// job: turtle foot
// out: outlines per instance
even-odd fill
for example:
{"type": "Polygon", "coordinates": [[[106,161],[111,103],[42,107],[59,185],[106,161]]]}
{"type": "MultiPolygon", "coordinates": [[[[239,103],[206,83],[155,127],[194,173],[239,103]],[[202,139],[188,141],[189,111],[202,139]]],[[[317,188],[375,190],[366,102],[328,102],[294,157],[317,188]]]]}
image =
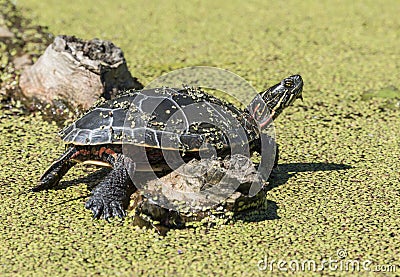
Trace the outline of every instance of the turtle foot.
{"type": "Polygon", "coordinates": [[[77,153],[78,150],[74,147],[70,147],[64,152],[62,156],[53,163],[44,173],[40,178],[39,185],[31,189],[31,191],[36,192],[43,190],[49,189],[56,186],[60,181],[63,176],[68,172],[68,170],[76,164],[76,162],[70,160],[73,155],[77,153]]]}
{"type": "Polygon", "coordinates": [[[37,192],[43,190],[45,190],[51,188],[55,186],[59,183],[60,179],[60,177],[57,173],[51,172],[46,175],[45,175],[40,179],[39,183],[40,184],[30,190],[33,192],[37,192]]]}
{"type": "Polygon", "coordinates": [[[31,191],[36,192],[43,190],[49,189],[55,187],[59,183],[62,176],[59,175],[58,172],[54,171],[55,172],[49,172],[41,177],[38,185],[35,187],[31,188],[31,191]]]}
{"type": "Polygon", "coordinates": [[[114,168],[105,178],[104,180],[93,189],[91,198],[87,202],[85,205],[86,209],[92,210],[93,218],[98,219],[102,218],[106,220],[113,217],[118,217],[122,219],[126,216],[125,208],[128,207],[131,194],[135,188],[131,180],[123,162],[124,158],[121,153],[118,160],[112,163],[114,168]]]}
{"type": "Polygon", "coordinates": [[[85,203],[85,208],[91,210],[93,214],[93,219],[98,219],[102,218],[107,220],[113,217],[118,217],[122,219],[127,215],[123,207],[123,201],[118,200],[96,195],[94,195],[85,203]]]}

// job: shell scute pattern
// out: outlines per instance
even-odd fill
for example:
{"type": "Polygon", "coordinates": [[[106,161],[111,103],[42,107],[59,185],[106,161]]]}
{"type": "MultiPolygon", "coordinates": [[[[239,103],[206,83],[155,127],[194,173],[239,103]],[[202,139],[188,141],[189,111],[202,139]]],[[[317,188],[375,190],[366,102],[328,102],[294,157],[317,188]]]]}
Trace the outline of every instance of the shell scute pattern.
{"type": "Polygon", "coordinates": [[[205,93],[201,89],[187,88],[182,89],[160,88],[129,92],[113,100],[103,101],[71,125],[59,133],[65,142],[79,145],[118,144],[127,143],[158,148],[167,148],[198,151],[205,141],[219,148],[228,146],[230,142],[226,136],[237,136],[238,130],[243,130],[241,123],[243,112],[233,106],[205,93]]]}

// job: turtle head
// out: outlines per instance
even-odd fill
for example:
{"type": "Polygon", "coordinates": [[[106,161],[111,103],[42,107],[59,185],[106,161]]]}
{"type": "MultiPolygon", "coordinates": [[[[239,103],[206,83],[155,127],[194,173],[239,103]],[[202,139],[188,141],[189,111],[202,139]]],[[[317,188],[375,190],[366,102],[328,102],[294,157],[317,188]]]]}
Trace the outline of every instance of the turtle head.
{"type": "Polygon", "coordinates": [[[260,95],[267,105],[270,111],[273,118],[274,119],[287,107],[293,104],[296,99],[303,99],[302,97],[303,81],[301,75],[294,75],[284,79],[279,83],[271,87],[265,91],[260,93],[260,95]]]}
{"type": "Polygon", "coordinates": [[[279,114],[287,107],[293,104],[296,99],[303,99],[302,97],[303,81],[301,75],[293,75],[284,79],[279,83],[275,85],[260,93],[253,100],[249,106],[248,109],[255,120],[259,123],[262,128],[268,125],[269,121],[276,119],[279,114]]]}

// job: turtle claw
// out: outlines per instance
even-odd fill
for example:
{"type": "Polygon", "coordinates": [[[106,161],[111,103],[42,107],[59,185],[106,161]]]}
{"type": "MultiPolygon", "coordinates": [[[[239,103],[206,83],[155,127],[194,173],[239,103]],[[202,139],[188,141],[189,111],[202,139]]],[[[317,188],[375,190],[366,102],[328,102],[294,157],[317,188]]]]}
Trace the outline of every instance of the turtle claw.
{"type": "Polygon", "coordinates": [[[116,200],[106,199],[102,197],[92,197],[86,202],[85,207],[87,209],[91,210],[93,214],[93,219],[98,219],[102,218],[108,221],[109,221],[109,219],[114,217],[118,217],[122,220],[126,215],[126,213],[123,208],[123,203],[120,201],[116,200]]]}
{"type": "Polygon", "coordinates": [[[92,197],[86,202],[85,207],[87,209],[91,210],[93,214],[93,219],[99,219],[103,211],[103,206],[101,203],[101,199],[100,201],[97,199],[92,197]]]}
{"type": "Polygon", "coordinates": [[[125,212],[122,207],[122,203],[120,203],[117,201],[113,201],[104,207],[103,218],[109,221],[109,219],[114,217],[118,217],[121,219],[123,219],[125,215],[125,212]]]}
{"type": "Polygon", "coordinates": [[[120,217],[118,218],[123,219],[126,215],[126,213],[124,209],[123,208],[123,204],[115,201],[114,201],[110,203],[110,205],[112,209],[112,216],[116,217],[120,217]]]}

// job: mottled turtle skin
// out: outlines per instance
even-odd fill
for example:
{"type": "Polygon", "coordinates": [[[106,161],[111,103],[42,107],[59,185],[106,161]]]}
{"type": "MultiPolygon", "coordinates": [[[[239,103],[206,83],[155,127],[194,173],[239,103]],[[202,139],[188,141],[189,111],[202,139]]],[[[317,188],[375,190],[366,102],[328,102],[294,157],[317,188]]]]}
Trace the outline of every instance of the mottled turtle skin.
{"type": "Polygon", "coordinates": [[[248,146],[250,152],[260,152],[260,132],[288,106],[302,96],[303,81],[300,75],[293,75],[259,94],[250,104],[247,111],[240,110],[234,106],[212,96],[197,88],[185,87],[181,89],[159,88],[134,91],[128,91],[114,99],[100,102],[80,118],[59,133],[67,146],[65,153],[50,166],[41,177],[39,185],[31,190],[38,191],[56,186],[69,169],[78,162],[90,163],[112,167],[110,172],[92,191],[92,195],[84,207],[92,211],[94,218],[125,217],[130,195],[136,190],[129,173],[145,170],[169,170],[176,168],[165,162],[165,154],[169,151],[179,154],[183,162],[206,155],[210,149],[215,149],[216,155],[223,158],[230,154],[234,147],[242,148],[248,146]],[[123,149],[128,146],[141,150],[145,157],[125,155],[123,149]],[[143,159],[149,164],[146,169],[141,168],[143,159]]]}

